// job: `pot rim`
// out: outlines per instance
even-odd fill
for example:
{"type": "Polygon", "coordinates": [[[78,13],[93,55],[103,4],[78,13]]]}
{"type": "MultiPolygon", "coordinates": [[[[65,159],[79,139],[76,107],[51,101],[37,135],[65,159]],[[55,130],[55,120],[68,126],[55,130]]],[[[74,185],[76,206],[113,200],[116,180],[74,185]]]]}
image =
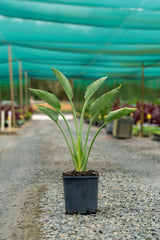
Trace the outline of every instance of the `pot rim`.
{"type": "Polygon", "coordinates": [[[88,178],[99,178],[99,175],[87,176],[63,176],[62,174],[62,178],[69,178],[67,179],[71,178],[78,179],[79,178],[83,179],[88,178]]]}

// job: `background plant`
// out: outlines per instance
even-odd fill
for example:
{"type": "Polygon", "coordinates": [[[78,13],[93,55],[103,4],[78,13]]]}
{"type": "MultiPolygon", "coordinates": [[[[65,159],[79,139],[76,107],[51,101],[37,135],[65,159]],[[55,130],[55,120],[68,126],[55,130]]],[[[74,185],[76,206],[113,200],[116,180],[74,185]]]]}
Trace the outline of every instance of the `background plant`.
{"type": "MultiPolygon", "coordinates": [[[[143,106],[144,108],[144,123],[148,123],[148,117],[147,119],[148,114],[151,115],[150,124],[154,124],[160,126],[160,107],[158,99],[157,101],[151,102],[145,102],[143,106]]],[[[140,122],[141,116],[141,112],[140,114],[141,108],[141,103],[138,101],[133,104],[134,103],[128,102],[121,102],[120,99],[116,99],[112,105],[111,109],[114,110],[119,109],[125,107],[136,107],[137,110],[133,113],[134,123],[136,124],[140,122]]]]}
{"type": "MultiPolygon", "coordinates": [[[[159,132],[160,134],[160,127],[156,126],[144,125],[143,128],[143,136],[145,137],[149,137],[154,135],[154,133],[158,133],[159,132]]],[[[139,136],[140,132],[140,125],[134,125],[132,131],[133,136],[139,136]]]]}
{"type": "MultiPolygon", "coordinates": [[[[22,111],[19,106],[16,106],[15,109],[15,117],[16,123],[17,125],[21,125],[25,123],[26,120],[30,120],[32,115],[34,111],[32,107],[31,106],[26,110],[24,110],[22,111]]],[[[0,110],[0,118],[1,116],[1,110],[4,110],[5,114],[5,124],[7,128],[8,124],[8,112],[11,111],[11,105],[3,105],[0,110]]]]}

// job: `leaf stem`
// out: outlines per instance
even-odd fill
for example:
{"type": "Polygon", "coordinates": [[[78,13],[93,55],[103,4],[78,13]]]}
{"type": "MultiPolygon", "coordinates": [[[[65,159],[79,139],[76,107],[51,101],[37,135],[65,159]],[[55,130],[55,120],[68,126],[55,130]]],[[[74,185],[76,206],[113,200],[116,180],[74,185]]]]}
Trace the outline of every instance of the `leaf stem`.
{"type": "Polygon", "coordinates": [[[72,109],[74,119],[76,128],[77,142],[78,155],[77,162],[79,169],[80,167],[81,153],[79,139],[79,131],[77,119],[76,114],[75,108],[73,103],[70,99],[70,102],[72,109]]]}
{"type": "Polygon", "coordinates": [[[92,148],[92,146],[97,136],[101,130],[108,122],[104,122],[106,123],[103,123],[94,136],[89,147],[88,153],[83,166],[83,169],[85,169],[87,165],[89,156],[90,154],[90,152],[92,148]]]}
{"type": "Polygon", "coordinates": [[[86,155],[87,145],[89,135],[90,129],[92,125],[93,121],[97,115],[98,114],[95,114],[90,121],[87,131],[84,145],[84,149],[82,159],[82,166],[83,166],[85,159],[86,155]]]}
{"type": "Polygon", "coordinates": [[[60,124],[57,122],[57,124],[64,137],[67,144],[72,157],[74,165],[77,171],[77,169],[79,169],[77,165],[77,162],[76,161],[73,153],[70,145],[68,141],[67,137],[64,132],[60,124]]]}
{"type": "Polygon", "coordinates": [[[59,113],[62,117],[68,129],[68,131],[70,135],[72,143],[74,153],[75,157],[75,159],[77,159],[77,155],[76,146],[73,136],[72,132],[71,131],[70,127],[67,120],[66,119],[64,115],[60,110],[59,113]]]}

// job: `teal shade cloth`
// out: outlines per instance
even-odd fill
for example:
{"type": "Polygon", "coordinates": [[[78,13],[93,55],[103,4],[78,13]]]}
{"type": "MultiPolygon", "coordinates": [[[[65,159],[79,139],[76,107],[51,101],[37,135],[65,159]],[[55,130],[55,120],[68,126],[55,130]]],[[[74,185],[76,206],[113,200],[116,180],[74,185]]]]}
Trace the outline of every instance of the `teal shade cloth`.
{"type": "Polygon", "coordinates": [[[1,83],[9,80],[8,51],[8,46],[11,45],[13,76],[15,82],[19,75],[19,62],[22,62],[22,72],[27,71],[29,78],[56,80],[50,67],[55,67],[64,73],[70,79],[81,79],[83,81],[91,79],[94,80],[100,77],[109,76],[108,81],[125,81],[133,80],[138,82],[141,78],[142,64],[144,64],[145,84],[151,87],[155,86],[155,82],[160,76],[160,5],[158,0],[151,1],[147,0],[132,0],[128,1],[124,0],[114,1],[110,0],[102,1],[88,0],[84,1],[80,0],[75,1],[71,0],[20,0],[0,0],[0,79],[1,83]]]}

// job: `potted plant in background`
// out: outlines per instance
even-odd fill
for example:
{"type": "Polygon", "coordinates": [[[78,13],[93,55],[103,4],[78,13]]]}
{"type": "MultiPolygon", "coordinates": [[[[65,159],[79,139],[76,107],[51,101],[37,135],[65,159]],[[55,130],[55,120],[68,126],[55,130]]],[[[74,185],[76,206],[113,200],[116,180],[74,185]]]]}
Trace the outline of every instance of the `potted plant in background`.
{"type": "Polygon", "coordinates": [[[53,108],[42,106],[44,105],[38,105],[39,110],[48,116],[55,122],[62,133],[67,144],[75,169],[75,170],[64,173],[63,174],[64,192],[66,213],[69,214],[77,213],[84,214],[96,213],[97,209],[98,195],[98,179],[99,175],[97,171],[93,170],[87,171],[87,165],[91,149],[96,138],[98,134],[105,125],[110,122],[118,118],[128,114],[136,110],[137,109],[131,108],[124,108],[108,113],[104,120],[104,123],[99,127],[88,147],[88,139],[91,126],[95,119],[106,104],[108,104],[115,95],[119,90],[121,86],[118,87],[106,93],[98,98],[91,104],[90,108],[90,112],[92,117],[90,121],[84,142],[82,137],[83,129],[83,121],[86,107],[89,101],[93,95],[105,81],[106,77],[101,78],[95,81],[87,87],[84,97],[85,101],[82,109],[81,116],[79,122],[78,122],[74,105],[72,100],[73,98],[73,92],[69,80],[59,71],[53,68],[52,69],[56,77],[62,86],[68,98],[71,105],[74,119],[75,123],[76,133],[75,139],[74,136],[69,125],[69,124],[61,110],[61,106],[60,102],[56,96],[52,94],[45,91],[34,89],[30,89],[32,93],[39,97],[51,106],[53,108]],[[68,139],[65,131],[62,127],[59,122],[59,115],[61,115],[64,120],[66,127],[70,137],[70,140],[68,139]]]}
{"type": "Polygon", "coordinates": [[[124,116],[120,118],[115,120],[113,124],[113,136],[117,138],[121,138],[125,139],[133,137],[132,136],[132,130],[134,121],[132,117],[130,116],[124,116]]]}

